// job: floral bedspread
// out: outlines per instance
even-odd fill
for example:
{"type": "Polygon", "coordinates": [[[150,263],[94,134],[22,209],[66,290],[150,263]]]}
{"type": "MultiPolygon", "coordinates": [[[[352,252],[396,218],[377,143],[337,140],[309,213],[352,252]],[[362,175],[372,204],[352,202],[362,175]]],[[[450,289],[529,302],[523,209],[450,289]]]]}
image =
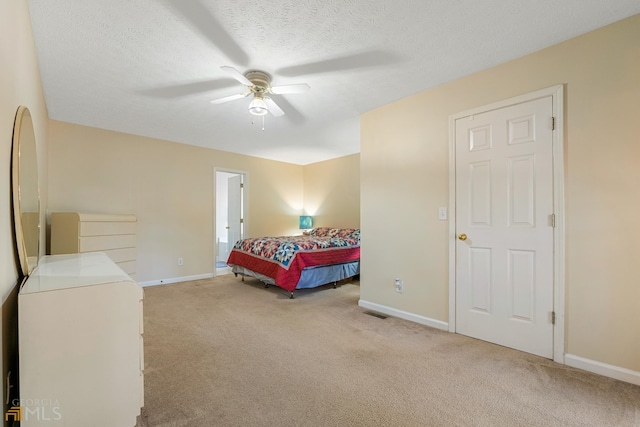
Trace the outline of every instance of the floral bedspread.
{"type": "Polygon", "coordinates": [[[294,290],[304,268],[314,266],[345,263],[360,260],[360,229],[342,229],[322,227],[311,230],[310,235],[250,238],[238,241],[234,246],[227,261],[228,265],[238,265],[273,278],[277,285],[290,291],[294,290]]]}

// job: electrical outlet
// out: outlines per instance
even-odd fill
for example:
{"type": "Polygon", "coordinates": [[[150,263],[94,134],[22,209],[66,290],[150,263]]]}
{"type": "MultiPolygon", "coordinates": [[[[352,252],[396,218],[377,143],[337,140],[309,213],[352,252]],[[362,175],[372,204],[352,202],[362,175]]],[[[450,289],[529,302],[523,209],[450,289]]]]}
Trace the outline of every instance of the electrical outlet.
{"type": "Polygon", "coordinates": [[[177,264],[179,265],[177,266],[182,266],[184,263],[183,258],[178,258],[177,264]]]}
{"type": "Polygon", "coordinates": [[[396,292],[401,293],[403,292],[403,283],[401,279],[395,279],[395,286],[396,292]]]}

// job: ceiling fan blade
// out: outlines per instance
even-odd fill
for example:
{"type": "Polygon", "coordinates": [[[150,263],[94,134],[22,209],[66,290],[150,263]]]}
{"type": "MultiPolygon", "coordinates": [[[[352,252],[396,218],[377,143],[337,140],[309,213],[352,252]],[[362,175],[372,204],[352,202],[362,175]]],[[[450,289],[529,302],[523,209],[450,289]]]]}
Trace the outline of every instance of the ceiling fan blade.
{"type": "Polygon", "coordinates": [[[292,66],[282,68],[276,71],[276,74],[287,77],[292,77],[330,72],[344,71],[381,66],[400,62],[403,58],[394,53],[377,50],[373,50],[344,56],[327,59],[315,62],[292,66]]]}
{"type": "Polygon", "coordinates": [[[278,106],[284,111],[286,111],[286,120],[291,123],[297,125],[301,125],[307,122],[307,118],[295,107],[288,101],[287,97],[281,96],[276,99],[278,106]]]}
{"type": "Polygon", "coordinates": [[[224,78],[222,79],[197,81],[174,85],[170,85],[139,90],[138,92],[147,96],[159,98],[167,98],[167,99],[184,97],[222,89],[228,89],[236,86],[236,81],[229,78],[224,78]]]}
{"type": "Polygon", "coordinates": [[[284,112],[271,98],[267,97],[263,97],[264,100],[267,105],[269,111],[273,116],[278,117],[282,116],[285,114],[284,112]]]}
{"type": "Polygon", "coordinates": [[[271,87],[271,92],[274,94],[287,94],[304,93],[310,91],[310,86],[305,83],[300,84],[296,84],[276,86],[271,87]]]}
{"type": "Polygon", "coordinates": [[[250,87],[254,84],[249,80],[241,73],[236,69],[232,67],[228,66],[221,66],[221,69],[228,73],[242,84],[250,87]]]}
{"type": "Polygon", "coordinates": [[[200,0],[182,0],[178,1],[166,1],[162,2],[179,14],[181,19],[189,28],[197,31],[223,54],[233,63],[242,66],[247,66],[249,62],[249,58],[247,54],[238,44],[224,28],[208,7],[200,0]]]}
{"type": "Polygon", "coordinates": [[[248,93],[244,94],[236,94],[220,98],[219,98],[209,101],[213,104],[219,104],[231,101],[238,99],[243,98],[249,95],[251,93],[248,93]]]}

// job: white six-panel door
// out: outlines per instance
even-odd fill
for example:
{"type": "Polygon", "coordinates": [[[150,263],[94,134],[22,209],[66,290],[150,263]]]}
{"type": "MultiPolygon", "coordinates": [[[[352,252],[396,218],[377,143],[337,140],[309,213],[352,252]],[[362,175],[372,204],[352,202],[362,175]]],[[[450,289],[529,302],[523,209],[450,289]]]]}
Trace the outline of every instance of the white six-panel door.
{"type": "Polygon", "coordinates": [[[553,358],[553,334],[552,315],[554,298],[553,243],[553,188],[552,96],[461,118],[455,120],[456,265],[455,314],[456,332],[466,335],[549,358],[553,358]]]}

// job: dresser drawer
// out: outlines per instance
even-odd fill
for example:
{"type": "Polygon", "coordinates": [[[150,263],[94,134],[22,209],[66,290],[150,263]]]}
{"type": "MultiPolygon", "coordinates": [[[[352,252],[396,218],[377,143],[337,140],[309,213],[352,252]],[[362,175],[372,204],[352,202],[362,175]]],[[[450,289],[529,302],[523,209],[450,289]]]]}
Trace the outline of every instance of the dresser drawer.
{"type": "Polygon", "coordinates": [[[136,261],[137,251],[135,247],[130,247],[128,248],[123,248],[107,250],[102,250],[102,252],[106,253],[112,261],[117,262],[115,263],[120,263],[128,261],[136,261]]]}
{"type": "Polygon", "coordinates": [[[130,248],[134,248],[136,245],[136,235],[112,235],[108,236],[99,236],[79,237],[79,252],[82,253],[87,252],[104,251],[113,249],[130,248]]]}
{"type": "Polygon", "coordinates": [[[136,222],[131,222],[106,221],[102,222],[79,222],[80,231],[80,237],[87,236],[119,235],[128,234],[136,234],[136,222]]]}

